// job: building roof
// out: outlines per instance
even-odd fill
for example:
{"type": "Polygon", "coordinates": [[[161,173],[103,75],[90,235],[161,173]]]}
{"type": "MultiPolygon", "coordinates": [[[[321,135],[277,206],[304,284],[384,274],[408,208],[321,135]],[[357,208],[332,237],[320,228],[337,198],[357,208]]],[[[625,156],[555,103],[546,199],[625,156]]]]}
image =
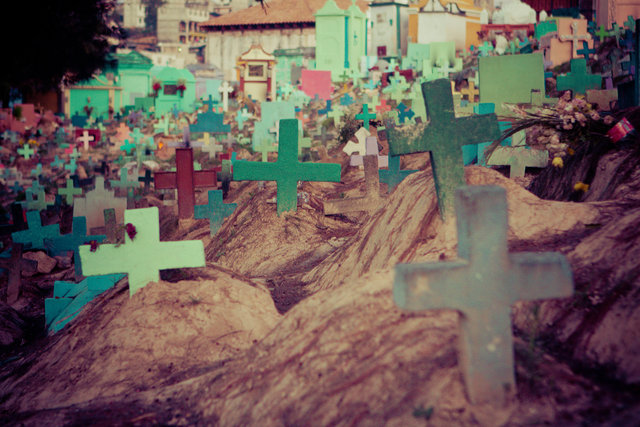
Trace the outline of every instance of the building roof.
{"type": "MultiPolygon", "coordinates": [[[[214,31],[218,29],[253,26],[255,27],[294,24],[315,24],[315,18],[314,14],[323,7],[327,0],[270,0],[265,2],[266,13],[260,4],[251,7],[214,18],[200,24],[200,28],[204,30],[214,31]]],[[[351,6],[353,0],[334,0],[339,7],[344,10],[351,6]]],[[[365,13],[369,5],[363,0],[356,0],[356,5],[365,13]]]]}

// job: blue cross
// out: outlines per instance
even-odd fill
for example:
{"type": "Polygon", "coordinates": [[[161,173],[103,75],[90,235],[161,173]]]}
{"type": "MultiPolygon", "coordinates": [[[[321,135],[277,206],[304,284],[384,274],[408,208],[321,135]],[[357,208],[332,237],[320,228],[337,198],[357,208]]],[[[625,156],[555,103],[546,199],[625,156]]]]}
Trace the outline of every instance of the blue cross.
{"type": "Polygon", "coordinates": [[[222,190],[210,190],[208,193],[208,205],[198,205],[194,207],[194,219],[209,219],[210,223],[210,230],[211,236],[214,236],[220,228],[225,218],[231,215],[235,210],[238,204],[232,203],[227,204],[223,203],[223,194],[222,190]]]}
{"type": "Polygon", "coordinates": [[[413,173],[418,172],[418,170],[400,170],[400,156],[389,156],[389,161],[388,170],[379,170],[379,181],[388,185],[388,192],[391,193],[400,182],[409,175],[413,173]]]}
{"type": "Polygon", "coordinates": [[[60,236],[58,223],[42,227],[41,219],[39,211],[29,211],[26,213],[28,228],[29,229],[12,233],[12,239],[14,243],[21,243],[25,245],[25,248],[38,249],[46,249],[44,242],[44,239],[54,239],[60,236]]]}
{"type": "Polygon", "coordinates": [[[587,41],[582,41],[583,47],[583,48],[576,51],[578,55],[583,55],[583,56],[586,60],[590,59],[588,55],[593,54],[597,51],[594,49],[590,49],[587,41]]]}

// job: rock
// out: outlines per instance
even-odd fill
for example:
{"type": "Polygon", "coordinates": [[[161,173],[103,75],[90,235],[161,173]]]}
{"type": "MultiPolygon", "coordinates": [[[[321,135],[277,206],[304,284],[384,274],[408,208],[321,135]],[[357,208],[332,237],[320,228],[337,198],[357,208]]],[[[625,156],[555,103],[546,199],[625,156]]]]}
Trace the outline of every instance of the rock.
{"type": "Polygon", "coordinates": [[[50,257],[40,250],[36,252],[26,252],[23,256],[23,258],[35,261],[37,262],[37,272],[43,274],[48,274],[54,269],[57,264],[57,262],[55,258],[50,257]]]}
{"type": "Polygon", "coordinates": [[[0,346],[9,346],[21,340],[23,335],[24,321],[16,310],[4,302],[0,300],[0,346]]]}
{"type": "Polygon", "coordinates": [[[70,268],[73,264],[73,259],[71,255],[58,255],[53,258],[57,261],[58,265],[61,269],[65,269],[70,268]]]}

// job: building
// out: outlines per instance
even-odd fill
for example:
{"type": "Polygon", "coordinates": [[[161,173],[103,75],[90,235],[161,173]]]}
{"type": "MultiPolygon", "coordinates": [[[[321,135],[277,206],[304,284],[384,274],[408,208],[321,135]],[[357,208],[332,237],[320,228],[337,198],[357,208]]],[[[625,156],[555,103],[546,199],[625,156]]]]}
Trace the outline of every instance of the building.
{"type": "Polygon", "coordinates": [[[200,30],[200,24],[207,21],[210,17],[209,11],[210,5],[208,0],[166,0],[165,4],[158,8],[157,27],[157,34],[158,42],[171,43],[178,43],[192,45],[205,45],[206,34],[200,30]]]}
{"type": "Polygon", "coordinates": [[[123,7],[123,28],[145,28],[146,7],[143,5],[141,0],[125,0],[123,7]]]}
{"type": "Polygon", "coordinates": [[[375,0],[369,5],[371,22],[370,27],[371,40],[368,49],[368,55],[383,58],[400,57],[406,55],[408,43],[409,15],[409,9],[407,0],[375,0]]]}
{"type": "MultiPolygon", "coordinates": [[[[316,48],[315,18],[314,14],[324,6],[327,0],[268,0],[267,14],[259,3],[249,8],[232,12],[222,16],[212,18],[206,23],[200,24],[201,29],[207,32],[207,43],[205,61],[223,70],[226,80],[235,79],[236,75],[235,67],[237,58],[255,44],[261,45],[266,52],[273,52],[280,49],[316,48]]],[[[336,0],[338,7],[345,10],[351,6],[352,0],[336,0]]],[[[357,5],[364,12],[367,8],[367,4],[362,0],[358,0],[357,5]]]]}

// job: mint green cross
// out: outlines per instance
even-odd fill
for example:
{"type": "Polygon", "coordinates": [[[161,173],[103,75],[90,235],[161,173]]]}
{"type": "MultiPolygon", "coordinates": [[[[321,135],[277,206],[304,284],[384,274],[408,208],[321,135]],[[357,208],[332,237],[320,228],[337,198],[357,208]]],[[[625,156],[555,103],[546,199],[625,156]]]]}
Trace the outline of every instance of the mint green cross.
{"type": "Polygon", "coordinates": [[[429,151],[440,211],[442,218],[447,219],[452,217],[454,213],[454,193],[457,188],[466,185],[462,153],[462,146],[495,140],[500,136],[500,132],[496,115],[492,114],[455,118],[450,80],[446,79],[440,79],[421,84],[425,102],[425,106],[430,122],[421,134],[396,128],[391,121],[387,121],[386,125],[391,156],[429,151]]]}
{"type": "Polygon", "coordinates": [[[157,207],[138,209],[126,210],[124,214],[124,224],[132,224],[135,228],[136,234],[132,237],[125,231],[125,244],[102,244],[92,253],[90,245],[82,245],[79,249],[81,259],[83,274],[89,276],[118,273],[128,274],[130,296],[151,282],[156,282],[160,280],[159,271],[165,269],[201,267],[205,266],[205,260],[203,243],[199,240],[191,241],[159,242],[159,212],[157,207]]]}
{"type": "Polygon", "coordinates": [[[24,157],[28,161],[35,152],[30,146],[29,144],[25,143],[22,147],[17,150],[17,153],[24,157]]]}
{"type": "Polygon", "coordinates": [[[65,188],[58,189],[58,194],[65,198],[66,202],[69,206],[73,206],[74,199],[74,195],[82,195],[82,188],[75,188],[73,185],[73,180],[67,178],[65,188]]]}
{"type": "Polygon", "coordinates": [[[340,180],[341,164],[326,164],[304,163],[298,161],[298,119],[293,119],[280,119],[278,158],[277,162],[235,162],[233,174],[234,180],[277,181],[277,211],[278,215],[286,211],[297,211],[297,184],[298,180],[307,181],[325,181],[336,182],[340,180]]]}
{"type": "Polygon", "coordinates": [[[364,104],[363,107],[363,112],[354,117],[358,120],[363,120],[363,125],[367,130],[368,128],[371,120],[375,120],[376,118],[376,114],[374,113],[369,113],[368,106],[368,104],[364,104]]]}

